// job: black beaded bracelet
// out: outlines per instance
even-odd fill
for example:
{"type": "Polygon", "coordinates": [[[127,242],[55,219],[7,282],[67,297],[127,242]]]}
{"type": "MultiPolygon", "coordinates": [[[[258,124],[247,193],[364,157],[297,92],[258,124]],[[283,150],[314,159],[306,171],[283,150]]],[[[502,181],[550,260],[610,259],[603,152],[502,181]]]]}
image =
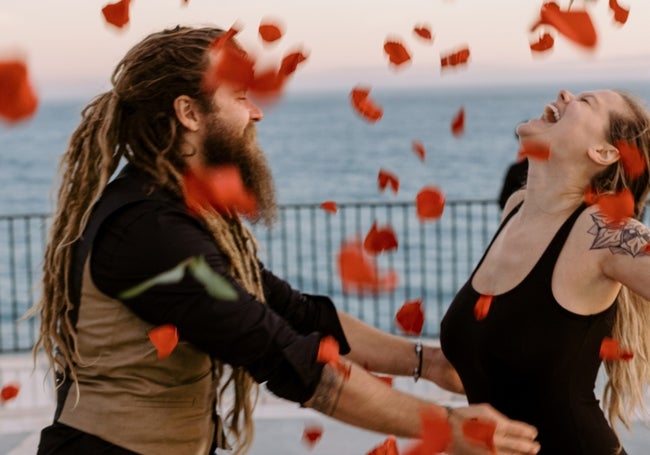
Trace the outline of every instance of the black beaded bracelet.
{"type": "Polygon", "coordinates": [[[420,340],[418,340],[415,345],[415,351],[418,361],[417,367],[413,369],[413,374],[414,382],[417,382],[421,375],[423,363],[423,348],[422,344],[420,340]]]}

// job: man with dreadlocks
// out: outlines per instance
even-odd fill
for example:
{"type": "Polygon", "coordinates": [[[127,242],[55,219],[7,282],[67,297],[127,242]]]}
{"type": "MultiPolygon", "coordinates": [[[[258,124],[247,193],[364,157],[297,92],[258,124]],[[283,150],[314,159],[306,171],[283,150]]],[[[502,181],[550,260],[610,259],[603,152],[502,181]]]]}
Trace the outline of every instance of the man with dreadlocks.
{"type": "Polygon", "coordinates": [[[42,431],[38,454],[211,454],[233,442],[236,454],[246,452],[252,441],[256,383],[264,382],[272,393],[363,428],[411,438],[421,435],[420,410],[426,406],[446,417],[454,433],[453,453],[489,453],[465,440],[460,429],[465,418],[480,418],[496,422],[494,442],[499,451],[520,454],[537,452],[534,427],[514,422],[485,405],[459,408],[452,411],[388,387],[357,365],[394,375],[416,374],[448,387],[458,377],[439,375],[440,350],[429,347],[416,350],[409,340],[382,332],[336,310],[329,298],[302,294],[264,268],[257,259],[255,241],[238,216],[228,212],[188,210],[183,198],[184,171],[199,165],[235,165],[245,185],[257,198],[259,217],[270,224],[276,211],[272,178],[254,134],[254,122],[263,118],[260,109],[248,99],[245,87],[220,82],[207,94],[202,81],[209,61],[208,47],[223,31],[213,28],[178,27],[148,36],[125,55],[112,76],[113,88],[90,102],[62,160],[60,193],[44,261],[43,292],[39,305],[42,327],[34,351],[45,350],[53,367],[58,394],[54,422],[42,431]],[[214,298],[190,273],[176,284],[157,285],[130,299],[120,299],[120,293],[197,255],[202,256],[213,270],[228,280],[236,292],[236,300],[214,298]],[[147,334],[152,328],[168,324],[176,327],[181,340],[169,357],[159,358],[147,334]],[[346,377],[338,368],[316,361],[322,337],[335,337],[349,373],[346,377]],[[225,393],[235,397],[222,422],[217,415],[225,393]],[[113,178],[122,158],[127,165],[113,178]]]}

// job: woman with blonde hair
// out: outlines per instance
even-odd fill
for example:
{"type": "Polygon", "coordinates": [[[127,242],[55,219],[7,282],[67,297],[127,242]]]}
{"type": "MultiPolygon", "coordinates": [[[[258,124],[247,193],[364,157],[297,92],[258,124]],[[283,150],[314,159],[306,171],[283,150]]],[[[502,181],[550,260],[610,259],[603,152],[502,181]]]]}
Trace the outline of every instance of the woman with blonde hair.
{"type": "Polygon", "coordinates": [[[530,158],[526,187],[508,198],[502,223],[472,275],[453,300],[441,324],[441,346],[446,357],[459,374],[470,403],[487,402],[510,417],[533,424],[539,429],[540,454],[609,455],[625,453],[612,426],[617,418],[627,426],[634,410],[643,404],[643,391],[650,378],[650,249],[650,231],[640,220],[649,188],[650,121],[648,112],[641,102],[625,92],[607,90],[586,92],[576,96],[563,89],[555,101],[545,106],[541,116],[518,126],[517,131],[524,150],[534,143],[536,149],[548,151],[530,158]],[[609,376],[604,395],[604,412],[593,391],[602,358],[609,376]],[[605,352],[604,339],[632,352],[633,358],[605,352]],[[616,215],[628,204],[630,212],[616,215]]]}

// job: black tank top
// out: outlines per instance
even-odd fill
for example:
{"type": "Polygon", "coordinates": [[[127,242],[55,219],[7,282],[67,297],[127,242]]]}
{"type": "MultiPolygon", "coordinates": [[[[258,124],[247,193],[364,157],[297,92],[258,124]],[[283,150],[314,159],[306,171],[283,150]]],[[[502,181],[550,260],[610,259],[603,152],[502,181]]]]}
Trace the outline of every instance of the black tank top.
{"type": "Polygon", "coordinates": [[[562,307],[552,295],[551,279],[557,259],[576,220],[585,207],[583,203],[563,224],[529,274],[512,290],[495,296],[485,320],[476,320],[473,307],[480,295],[471,285],[473,277],[495,239],[519,207],[512,211],[502,223],[472,275],[455,297],[442,320],[440,338],[443,352],[461,377],[469,403],[487,402],[510,418],[530,423],[538,428],[542,455],[615,455],[619,442],[606,420],[594,393],[595,380],[601,363],[599,352],[602,339],[611,334],[615,316],[616,304],[597,314],[585,316],[576,314],[562,307]]]}

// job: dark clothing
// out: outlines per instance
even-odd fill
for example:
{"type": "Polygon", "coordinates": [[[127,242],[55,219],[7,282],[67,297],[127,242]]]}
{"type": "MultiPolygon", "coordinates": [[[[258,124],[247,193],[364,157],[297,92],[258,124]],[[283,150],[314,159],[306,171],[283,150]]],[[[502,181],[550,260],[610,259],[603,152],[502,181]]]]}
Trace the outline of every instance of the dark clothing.
{"type": "MultiPolygon", "coordinates": [[[[586,316],[576,314],[562,307],[554,298],[551,287],[551,278],[558,257],[576,219],[586,206],[582,205],[563,224],[529,274],[512,290],[495,296],[485,319],[477,321],[472,310],[480,295],[472,286],[472,278],[483,261],[488,249],[467,282],[456,295],[441,323],[441,346],[445,355],[460,375],[470,403],[487,402],[510,418],[527,422],[537,427],[541,446],[540,455],[614,455],[619,444],[605,418],[594,393],[595,380],[601,363],[599,352],[602,339],[611,335],[616,309],[616,304],[597,314],[586,316]]],[[[518,206],[504,221],[496,234],[495,238],[518,209],[518,206]]]]}
{"type": "Polygon", "coordinates": [[[513,193],[522,188],[525,184],[527,179],[528,165],[528,158],[523,158],[525,159],[516,162],[509,166],[504,178],[498,201],[500,208],[503,209],[508,199],[513,193]]]}
{"type": "MultiPolygon", "coordinates": [[[[266,382],[268,389],[279,396],[302,404],[312,396],[319,381],[323,366],[316,359],[320,337],[331,334],[338,340],[341,354],[349,353],[349,348],[333,304],[328,297],[302,294],[261,266],[266,305],[257,300],[228,275],[228,257],[220,250],[206,226],[186,210],[183,201],[161,190],[155,190],[148,178],[128,165],[107,188],[95,207],[81,241],[76,245],[71,270],[71,299],[76,305],[73,315],[75,326],[78,319],[84,264],[91,250],[90,273],[97,290],[115,300],[119,293],[174,267],[189,257],[202,256],[215,271],[226,278],[236,290],[238,297],[235,301],[215,299],[208,294],[203,286],[188,273],[179,283],[158,285],[135,297],[121,302],[140,318],[152,325],[172,324],[177,327],[180,339],[191,344],[220,362],[245,367],[258,383],[266,382]]],[[[87,442],[97,443],[97,438],[87,438],[84,432],[56,423],[42,431],[40,453],[79,453],[81,447],[87,449],[86,453],[96,453],[87,442]],[[82,444],[67,450],[48,452],[46,448],[58,443],[57,438],[74,439],[82,444]]],[[[126,453],[114,446],[116,451],[100,453],[126,453]]],[[[59,406],[65,399],[65,393],[59,399],[59,406]]],[[[164,435],[165,429],[160,427],[160,434],[164,435]]]]}

